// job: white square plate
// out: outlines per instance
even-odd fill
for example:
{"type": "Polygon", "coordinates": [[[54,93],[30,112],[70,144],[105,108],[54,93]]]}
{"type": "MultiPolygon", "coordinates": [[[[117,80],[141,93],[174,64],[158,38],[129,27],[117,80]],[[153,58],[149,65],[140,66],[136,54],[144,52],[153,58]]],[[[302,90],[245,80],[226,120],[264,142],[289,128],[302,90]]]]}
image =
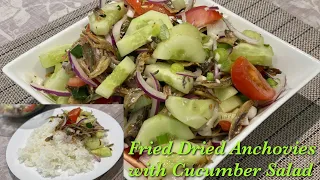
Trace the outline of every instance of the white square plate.
{"type": "MultiPolygon", "coordinates": [[[[259,125],[269,116],[305,85],[320,72],[320,62],[316,59],[282,40],[267,32],[228,10],[220,6],[219,7],[221,12],[227,15],[229,20],[236,29],[243,30],[248,29],[256,31],[263,35],[265,39],[265,43],[270,44],[273,48],[275,55],[273,64],[287,75],[287,92],[282,98],[273,104],[251,121],[250,125],[243,130],[242,133],[229,142],[226,148],[226,155],[233,148],[238,141],[242,141],[244,139],[259,125]]],[[[29,84],[31,75],[35,74],[41,77],[45,76],[46,72],[44,68],[42,68],[38,57],[41,53],[45,52],[56,46],[63,44],[72,43],[78,38],[81,31],[88,22],[87,17],[49,39],[45,41],[6,65],[3,69],[4,73],[41,103],[46,104],[53,103],[41,93],[33,89],[29,84]]],[[[212,168],[221,162],[225,156],[219,156],[214,159],[214,162],[208,165],[207,167],[212,168]]],[[[198,0],[197,5],[206,5],[211,6],[218,5],[209,0],[198,0]]],[[[128,175],[125,170],[125,177],[129,179],[128,175]]]]}

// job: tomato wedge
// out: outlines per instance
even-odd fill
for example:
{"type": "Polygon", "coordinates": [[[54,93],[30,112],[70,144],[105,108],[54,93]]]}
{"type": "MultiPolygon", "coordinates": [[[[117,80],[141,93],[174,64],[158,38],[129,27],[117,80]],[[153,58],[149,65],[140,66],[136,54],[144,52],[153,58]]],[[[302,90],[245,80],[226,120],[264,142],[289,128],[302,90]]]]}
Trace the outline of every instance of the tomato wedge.
{"type": "Polygon", "coordinates": [[[204,6],[199,6],[191,9],[186,12],[186,19],[188,23],[192,24],[197,27],[202,27],[206,25],[211,24],[218,20],[219,20],[223,17],[218,11],[210,9],[207,9],[210,7],[204,6]]]}
{"type": "Polygon", "coordinates": [[[77,77],[70,78],[67,84],[68,86],[73,87],[81,87],[87,84],[83,81],[83,80],[76,76],[77,77]]]}
{"type": "Polygon", "coordinates": [[[29,104],[31,105],[27,105],[24,109],[23,111],[26,112],[31,112],[36,108],[36,104],[29,104]]]}
{"type": "Polygon", "coordinates": [[[77,118],[78,118],[81,112],[81,108],[79,107],[77,108],[76,108],[72,110],[68,113],[68,119],[67,124],[72,124],[77,122],[77,118]]]}
{"type": "Polygon", "coordinates": [[[151,10],[157,11],[161,13],[166,14],[170,16],[173,15],[170,11],[169,11],[160,3],[145,2],[142,0],[126,0],[129,5],[134,9],[137,15],[141,15],[151,10]]]}
{"type": "Polygon", "coordinates": [[[229,131],[231,126],[231,122],[227,121],[220,121],[219,124],[222,130],[222,131],[227,132],[229,131]]]}
{"type": "Polygon", "coordinates": [[[270,86],[260,73],[247,59],[243,57],[239,57],[235,62],[232,67],[231,70],[231,76],[234,86],[243,94],[252,100],[261,100],[263,101],[268,100],[272,100],[276,94],[274,89],[270,86]]]}

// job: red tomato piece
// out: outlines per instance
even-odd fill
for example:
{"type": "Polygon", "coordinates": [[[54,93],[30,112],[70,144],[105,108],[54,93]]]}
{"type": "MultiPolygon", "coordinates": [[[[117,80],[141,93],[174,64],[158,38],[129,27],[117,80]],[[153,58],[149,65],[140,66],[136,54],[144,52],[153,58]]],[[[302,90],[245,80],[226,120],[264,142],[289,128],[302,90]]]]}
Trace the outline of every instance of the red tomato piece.
{"type": "Polygon", "coordinates": [[[73,87],[81,87],[87,84],[83,81],[83,80],[76,76],[77,77],[74,77],[70,78],[67,84],[68,86],[73,87]]]}
{"type": "Polygon", "coordinates": [[[81,112],[81,108],[79,107],[77,108],[76,108],[72,110],[68,113],[68,119],[67,124],[72,124],[77,122],[77,118],[78,118],[81,112]]]}
{"type": "Polygon", "coordinates": [[[209,24],[211,24],[218,20],[220,20],[223,16],[217,11],[212,9],[208,9],[210,8],[206,6],[199,6],[191,9],[186,12],[186,18],[187,22],[199,28],[209,24]]]}
{"type": "Polygon", "coordinates": [[[263,77],[259,71],[245,58],[243,57],[239,57],[235,62],[232,67],[231,70],[231,76],[234,86],[243,94],[252,100],[262,100],[260,101],[272,100],[276,94],[274,90],[267,82],[263,77]]]}
{"type": "Polygon", "coordinates": [[[151,10],[157,11],[161,13],[169,15],[174,15],[168,11],[161,3],[143,2],[143,0],[126,0],[129,5],[135,10],[136,14],[141,15],[151,10]]]}

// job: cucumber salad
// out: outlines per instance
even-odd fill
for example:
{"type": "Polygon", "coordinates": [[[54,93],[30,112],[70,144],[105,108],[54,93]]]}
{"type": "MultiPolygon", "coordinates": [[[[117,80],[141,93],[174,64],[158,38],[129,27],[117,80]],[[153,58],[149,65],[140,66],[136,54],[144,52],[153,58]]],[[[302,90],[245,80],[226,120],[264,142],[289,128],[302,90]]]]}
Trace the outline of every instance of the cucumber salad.
{"type": "MultiPolygon", "coordinates": [[[[103,104],[116,103],[124,103],[126,124],[125,129],[125,143],[129,148],[133,139],[146,147],[152,140],[155,146],[165,144],[172,140],[177,141],[186,140],[196,144],[206,141],[206,146],[219,146],[221,140],[231,139],[238,135],[244,127],[250,125],[250,120],[256,116],[260,108],[269,105],[279,98],[286,85],[285,75],[278,69],[274,68],[272,61],[274,55],[272,47],[264,42],[263,36],[257,32],[250,30],[240,31],[236,29],[224,15],[220,12],[218,7],[195,6],[193,0],[186,2],[182,0],[152,0],[147,1],[133,0],[126,0],[125,2],[119,1],[109,3],[93,10],[88,16],[89,22],[83,29],[77,41],[70,45],[61,45],[41,55],[40,59],[42,66],[50,72],[45,79],[34,76],[31,86],[45,94],[54,102],[66,104],[97,103],[103,104]]],[[[167,163],[163,166],[169,170],[174,163],[170,161],[184,161],[190,166],[200,167],[210,162],[211,157],[175,158],[154,156],[148,157],[131,156],[125,155],[125,159],[130,162],[136,162],[139,158],[138,166],[145,166],[146,162],[155,163],[159,160],[167,163]]]]}

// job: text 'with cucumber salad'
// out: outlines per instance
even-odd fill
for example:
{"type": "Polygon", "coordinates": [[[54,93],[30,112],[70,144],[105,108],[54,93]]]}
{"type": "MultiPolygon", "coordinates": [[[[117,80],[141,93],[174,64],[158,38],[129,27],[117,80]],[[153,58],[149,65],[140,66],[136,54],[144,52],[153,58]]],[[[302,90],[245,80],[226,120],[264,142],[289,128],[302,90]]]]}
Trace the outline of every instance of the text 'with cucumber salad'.
{"type": "Polygon", "coordinates": [[[152,140],[154,146],[166,144],[170,141],[189,141],[198,146],[219,146],[221,141],[232,139],[240,133],[242,129],[250,124],[250,120],[254,118],[261,108],[271,104],[276,101],[285,89],[286,83],[286,77],[280,70],[273,67],[272,59],[274,55],[272,47],[264,42],[262,35],[251,30],[239,31],[223,16],[218,7],[196,6],[192,0],[187,3],[183,0],[166,1],[158,0],[149,1],[127,0],[125,2],[119,1],[109,3],[93,10],[88,16],[89,22],[83,29],[77,41],[71,45],[61,45],[39,56],[43,68],[54,69],[45,80],[35,76],[31,86],[47,95],[55,103],[70,104],[95,103],[103,104],[118,103],[124,103],[126,124],[125,129],[125,159],[136,167],[145,167],[147,163],[163,162],[163,167],[170,170],[176,162],[186,163],[188,167],[201,167],[211,162],[211,157],[201,156],[184,157],[136,155],[132,156],[127,154],[133,140],[140,142],[142,146],[148,146],[152,140]]]}

